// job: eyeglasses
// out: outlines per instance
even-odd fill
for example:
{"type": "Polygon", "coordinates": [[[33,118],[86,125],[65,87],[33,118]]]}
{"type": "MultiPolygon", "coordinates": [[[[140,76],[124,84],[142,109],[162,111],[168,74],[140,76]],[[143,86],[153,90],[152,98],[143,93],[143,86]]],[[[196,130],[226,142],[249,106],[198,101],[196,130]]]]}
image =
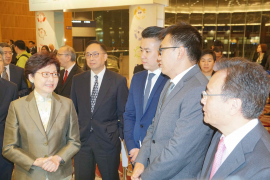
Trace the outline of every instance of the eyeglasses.
{"type": "Polygon", "coordinates": [[[208,96],[225,96],[225,94],[207,94],[207,92],[205,91],[202,92],[202,97],[205,98],[208,96]]]}
{"type": "Polygon", "coordinates": [[[164,48],[159,48],[159,54],[162,55],[162,51],[166,49],[176,48],[180,48],[178,47],[162,47],[164,48]]]}
{"type": "Polygon", "coordinates": [[[91,53],[86,53],[85,55],[85,59],[86,57],[87,59],[92,57],[91,56],[94,58],[98,58],[99,56],[99,54],[107,54],[105,53],[97,53],[89,54],[91,53]]]}
{"type": "Polygon", "coordinates": [[[61,54],[57,53],[57,56],[66,55],[70,55],[68,54],[61,54]]]}
{"type": "Polygon", "coordinates": [[[53,78],[57,78],[61,75],[59,73],[55,73],[43,72],[35,72],[38,73],[43,74],[41,75],[45,78],[48,78],[52,75],[53,78]]]}

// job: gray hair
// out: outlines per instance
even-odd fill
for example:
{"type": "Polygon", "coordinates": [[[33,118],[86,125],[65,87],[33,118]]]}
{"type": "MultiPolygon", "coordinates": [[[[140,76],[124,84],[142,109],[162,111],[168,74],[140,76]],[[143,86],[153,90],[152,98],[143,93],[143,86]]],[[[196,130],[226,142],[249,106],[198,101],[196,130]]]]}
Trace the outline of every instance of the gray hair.
{"type": "Polygon", "coordinates": [[[0,53],[2,56],[3,62],[5,58],[4,56],[4,52],[2,47],[0,47],[0,53]]]}
{"type": "Polygon", "coordinates": [[[71,61],[76,61],[76,57],[75,50],[71,47],[67,45],[63,46],[60,48],[65,48],[65,52],[69,55],[71,56],[71,61]]]}
{"type": "Polygon", "coordinates": [[[256,63],[248,61],[249,60],[239,57],[227,59],[222,59],[217,62],[217,70],[223,70],[227,71],[227,76],[225,79],[222,89],[222,94],[226,94],[223,97],[225,101],[231,98],[236,98],[241,99],[242,103],[242,113],[245,118],[248,119],[258,118],[263,111],[267,100],[268,94],[270,90],[270,79],[268,73],[264,70],[262,66],[256,63]]]}

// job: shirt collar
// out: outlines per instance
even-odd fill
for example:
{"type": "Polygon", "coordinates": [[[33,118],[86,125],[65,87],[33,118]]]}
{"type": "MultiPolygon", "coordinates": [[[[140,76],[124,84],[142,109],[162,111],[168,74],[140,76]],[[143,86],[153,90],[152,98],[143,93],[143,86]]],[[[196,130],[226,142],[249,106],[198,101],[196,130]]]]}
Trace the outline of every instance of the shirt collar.
{"type": "Polygon", "coordinates": [[[228,152],[232,152],[232,151],[243,138],[258,124],[258,119],[253,119],[241,127],[225,137],[224,133],[220,138],[224,137],[224,143],[226,147],[226,150],[230,151],[228,152]]]}
{"type": "Polygon", "coordinates": [[[9,64],[3,67],[6,67],[6,70],[9,70],[9,64]]]}
{"type": "Polygon", "coordinates": [[[91,76],[93,79],[95,75],[96,75],[100,78],[98,79],[102,79],[105,73],[106,67],[104,66],[103,70],[98,74],[95,74],[91,69],[91,76]]]}
{"type": "Polygon", "coordinates": [[[156,70],[152,72],[149,70],[148,71],[148,76],[150,73],[154,73],[154,74],[159,76],[161,73],[161,69],[160,68],[156,69],[156,70]]]}
{"type": "Polygon", "coordinates": [[[75,65],[77,63],[74,63],[74,64],[67,69],[66,68],[65,71],[67,70],[68,72],[69,73],[75,65]]]}
{"type": "Polygon", "coordinates": [[[193,66],[184,71],[176,76],[175,78],[170,80],[170,82],[173,82],[175,86],[176,86],[178,82],[182,79],[182,76],[183,78],[185,74],[192,69],[195,65],[193,65],[193,66]]]}
{"type": "Polygon", "coordinates": [[[42,95],[40,95],[35,89],[34,91],[34,95],[37,102],[44,102],[52,99],[52,93],[49,93],[45,99],[42,95]]]}

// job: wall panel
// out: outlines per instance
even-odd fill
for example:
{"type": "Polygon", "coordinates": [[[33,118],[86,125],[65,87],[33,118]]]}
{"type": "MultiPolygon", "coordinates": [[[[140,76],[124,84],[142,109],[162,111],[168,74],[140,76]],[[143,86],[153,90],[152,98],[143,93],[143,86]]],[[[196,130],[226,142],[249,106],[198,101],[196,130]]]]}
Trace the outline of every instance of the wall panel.
{"type": "Polygon", "coordinates": [[[70,46],[73,47],[73,40],[72,33],[72,29],[68,29],[65,27],[70,26],[72,27],[72,12],[64,12],[64,25],[65,37],[66,41],[65,44],[70,46]]]}
{"type": "Polygon", "coordinates": [[[15,41],[18,40],[24,40],[27,46],[29,41],[33,41],[36,42],[36,35],[35,16],[35,12],[30,12],[29,9],[29,0],[0,0],[1,3],[0,8],[0,15],[1,19],[0,33],[1,33],[0,37],[2,36],[2,40],[0,39],[0,40],[4,42],[8,42],[11,39],[15,41]]]}

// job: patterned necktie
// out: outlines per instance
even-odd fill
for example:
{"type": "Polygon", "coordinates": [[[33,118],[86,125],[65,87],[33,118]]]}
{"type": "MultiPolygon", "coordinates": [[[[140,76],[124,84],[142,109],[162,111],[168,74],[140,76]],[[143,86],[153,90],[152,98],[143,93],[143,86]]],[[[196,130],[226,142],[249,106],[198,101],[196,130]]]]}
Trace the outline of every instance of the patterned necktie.
{"type": "Polygon", "coordinates": [[[148,76],[148,80],[145,91],[144,96],[144,103],[143,110],[144,112],[148,101],[149,96],[151,87],[151,83],[152,79],[155,75],[154,73],[150,73],[148,76]]]}
{"type": "Polygon", "coordinates": [[[67,78],[68,71],[66,69],[63,81],[63,85],[64,84],[67,78]]]}
{"type": "Polygon", "coordinates": [[[220,166],[221,166],[222,162],[222,157],[225,150],[226,149],[224,141],[224,137],[223,136],[220,140],[219,144],[218,145],[217,151],[215,155],[214,163],[213,163],[211,172],[209,180],[211,180],[214,175],[217,171],[220,166]]]}
{"type": "Polygon", "coordinates": [[[6,67],[4,67],[4,69],[2,73],[2,78],[8,80],[9,80],[9,79],[8,75],[6,71],[6,67]]]}
{"type": "Polygon", "coordinates": [[[95,105],[98,94],[98,76],[97,75],[93,76],[95,77],[94,87],[93,88],[91,98],[91,112],[92,114],[95,106],[95,105]]]}

